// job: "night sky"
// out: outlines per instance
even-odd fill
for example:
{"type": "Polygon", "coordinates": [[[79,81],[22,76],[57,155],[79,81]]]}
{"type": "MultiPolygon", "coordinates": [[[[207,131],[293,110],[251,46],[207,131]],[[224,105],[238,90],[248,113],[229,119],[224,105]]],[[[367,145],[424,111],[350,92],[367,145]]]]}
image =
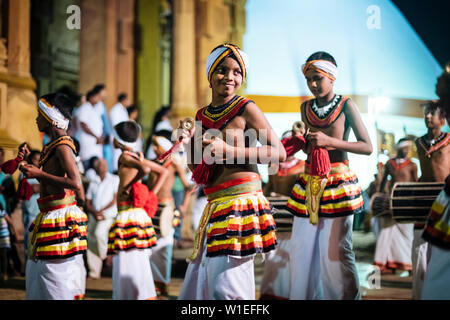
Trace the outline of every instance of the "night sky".
{"type": "Polygon", "coordinates": [[[417,0],[391,0],[396,5],[418,34],[432,53],[442,67],[448,62],[450,62],[450,1],[444,0],[417,0]]]}

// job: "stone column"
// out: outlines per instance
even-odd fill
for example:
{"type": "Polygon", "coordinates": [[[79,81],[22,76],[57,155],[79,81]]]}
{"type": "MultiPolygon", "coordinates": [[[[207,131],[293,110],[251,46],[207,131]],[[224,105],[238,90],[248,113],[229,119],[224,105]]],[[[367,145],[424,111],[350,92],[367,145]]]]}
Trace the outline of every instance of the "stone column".
{"type": "Polygon", "coordinates": [[[194,0],[173,0],[173,7],[174,14],[173,51],[172,78],[172,107],[174,118],[181,118],[187,116],[194,116],[197,108],[197,101],[196,78],[197,80],[196,65],[195,34],[195,4],[194,0]]]}
{"type": "Polygon", "coordinates": [[[205,106],[211,102],[211,90],[205,74],[205,70],[206,60],[213,48],[219,45],[227,42],[235,44],[242,47],[242,41],[245,30],[245,6],[246,0],[197,0],[198,4],[196,8],[196,42],[197,52],[196,57],[197,73],[197,101],[200,106],[205,106]]]}
{"type": "Polygon", "coordinates": [[[105,83],[107,86],[106,79],[106,19],[105,0],[81,0],[81,19],[80,42],[80,64],[79,87],[79,93],[85,95],[96,83],[105,83]]]}
{"type": "Polygon", "coordinates": [[[30,74],[30,40],[29,36],[30,30],[30,4],[29,0],[9,0],[9,20],[7,46],[2,45],[2,60],[7,62],[7,68],[1,68],[0,73],[0,144],[6,151],[5,155],[7,159],[13,156],[19,144],[25,141],[29,143],[32,148],[40,149],[42,145],[39,132],[36,125],[35,120],[37,113],[37,100],[34,92],[36,85],[30,74]]]}
{"type": "Polygon", "coordinates": [[[119,93],[123,92],[127,93],[131,101],[134,102],[134,35],[133,31],[135,0],[81,0],[81,7],[80,58],[80,72],[79,89],[80,93],[85,94],[95,85],[99,83],[105,83],[108,94],[105,104],[108,110],[115,104],[119,93]]]}
{"type": "Polygon", "coordinates": [[[8,73],[12,75],[23,77],[30,77],[30,41],[29,37],[30,29],[30,0],[9,0],[9,19],[8,42],[8,73]]]}

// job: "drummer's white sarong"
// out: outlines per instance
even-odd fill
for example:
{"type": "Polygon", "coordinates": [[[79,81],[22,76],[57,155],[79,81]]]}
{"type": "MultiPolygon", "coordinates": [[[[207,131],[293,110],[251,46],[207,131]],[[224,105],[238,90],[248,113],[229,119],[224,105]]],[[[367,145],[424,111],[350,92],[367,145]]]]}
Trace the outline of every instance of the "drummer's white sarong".
{"type": "Polygon", "coordinates": [[[82,255],[79,254],[72,257],[64,259],[48,260],[27,260],[26,269],[26,300],[71,300],[83,298],[85,293],[86,277],[86,272],[82,255]]]}
{"type": "Polygon", "coordinates": [[[307,218],[294,217],[290,253],[290,276],[291,280],[290,299],[294,300],[327,299],[333,300],[354,299],[361,299],[359,283],[355,261],[355,257],[352,247],[352,233],[353,215],[333,218],[319,218],[318,225],[312,225],[307,218]]]}
{"type": "Polygon", "coordinates": [[[151,248],[145,249],[133,249],[126,251],[118,251],[113,257],[113,300],[147,300],[156,299],[156,292],[154,286],[150,264],[151,248]]]}
{"type": "Polygon", "coordinates": [[[414,225],[412,224],[395,223],[391,218],[386,218],[385,224],[382,228],[376,244],[375,257],[375,265],[392,269],[407,270],[412,270],[412,266],[411,253],[414,234],[414,225]]]}

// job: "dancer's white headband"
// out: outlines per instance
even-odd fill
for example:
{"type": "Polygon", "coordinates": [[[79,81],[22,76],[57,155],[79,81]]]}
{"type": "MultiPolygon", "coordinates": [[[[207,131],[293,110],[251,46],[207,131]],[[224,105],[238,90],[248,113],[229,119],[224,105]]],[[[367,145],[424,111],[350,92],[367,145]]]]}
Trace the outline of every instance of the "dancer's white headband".
{"type": "Polygon", "coordinates": [[[302,71],[304,75],[308,69],[312,67],[313,68],[317,71],[323,74],[332,80],[336,80],[338,73],[336,65],[335,66],[332,62],[325,60],[312,60],[302,65],[302,71]]]}
{"type": "MultiPolygon", "coordinates": [[[[113,128],[112,131],[114,139],[115,139],[121,144],[132,149],[134,151],[136,150],[137,144],[137,139],[133,142],[127,142],[120,138],[115,128],[113,128]]],[[[140,125],[136,123],[139,129],[139,130],[138,137],[141,131],[141,127],[140,125]]]]}
{"type": "Polygon", "coordinates": [[[55,107],[48,103],[45,99],[41,98],[38,102],[38,110],[43,117],[53,125],[60,129],[67,130],[70,121],[55,107]]]}

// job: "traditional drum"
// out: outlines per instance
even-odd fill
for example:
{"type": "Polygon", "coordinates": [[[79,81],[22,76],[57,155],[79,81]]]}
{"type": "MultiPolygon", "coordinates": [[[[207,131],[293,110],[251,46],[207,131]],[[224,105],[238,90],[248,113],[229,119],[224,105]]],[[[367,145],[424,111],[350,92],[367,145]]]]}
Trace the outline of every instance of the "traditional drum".
{"type": "Polygon", "coordinates": [[[390,207],[394,219],[399,223],[421,223],[425,222],[427,218],[433,203],[444,186],[444,183],[436,182],[397,182],[392,188],[390,200],[390,207]]]}
{"type": "Polygon", "coordinates": [[[291,232],[292,230],[293,216],[290,212],[286,210],[286,205],[289,197],[281,196],[276,197],[266,197],[269,202],[271,203],[274,208],[274,212],[273,216],[276,224],[277,229],[277,233],[284,232],[291,232]]]}
{"type": "Polygon", "coordinates": [[[392,214],[391,210],[390,209],[390,199],[388,195],[383,193],[378,192],[374,194],[373,194],[371,198],[370,199],[370,210],[372,217],[376,217],[388,214],[392,214]]]}

